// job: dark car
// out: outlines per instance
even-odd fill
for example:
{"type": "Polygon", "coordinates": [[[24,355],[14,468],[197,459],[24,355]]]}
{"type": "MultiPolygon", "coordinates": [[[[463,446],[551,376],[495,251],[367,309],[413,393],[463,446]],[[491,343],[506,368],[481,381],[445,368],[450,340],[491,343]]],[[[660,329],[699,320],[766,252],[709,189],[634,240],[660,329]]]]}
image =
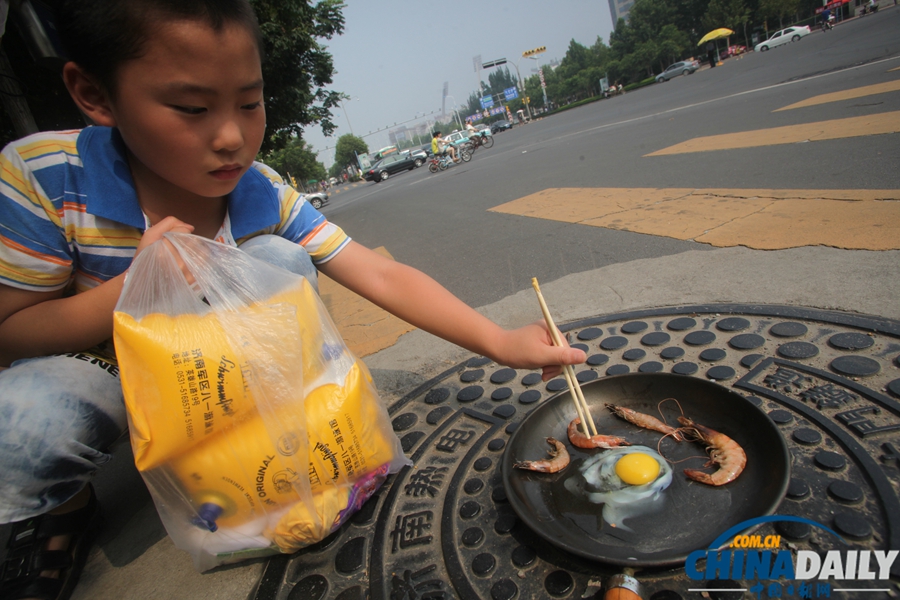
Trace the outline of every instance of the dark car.
{"type": "Polygon", "coordinates": [[[379,182],[388,179],[389,176],[400,172],[414,169],[416,166],[416,158],[406,154],[392,154],[380,160],[364,173],[363,178],[369,181],[379,182]]]}
{"type": "Polygon", "coordinates": [[[492,134],[509,129],[513,127],[512,123],[506,120],[500,120],[491,124],[490,130],[492,134]]]}

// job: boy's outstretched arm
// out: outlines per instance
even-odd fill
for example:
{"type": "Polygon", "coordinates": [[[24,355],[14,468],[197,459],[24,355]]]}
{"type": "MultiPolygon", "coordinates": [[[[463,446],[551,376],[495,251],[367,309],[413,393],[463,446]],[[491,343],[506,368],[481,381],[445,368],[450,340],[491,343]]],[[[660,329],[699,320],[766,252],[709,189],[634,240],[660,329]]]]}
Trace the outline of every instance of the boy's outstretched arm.
{"type": "MultiPolygon", "coordinates": [[[[538,322],[513,330],[505,330],[462,302],[432,278],[415,269],[384,257],[354,242],[350,242],[336,257],[319,267],[323,273],[382,308],[415,326],[476,353],[486,356],[498,363],[515,368],[533,369],[542,367],[544,381],[560,374],[562,364],[577,364],[585,361],[585,354],[580,349],[554,347],[545,323],[538,322]]],[[[536,314],[539,307],[535,300],[536,314]]]]}

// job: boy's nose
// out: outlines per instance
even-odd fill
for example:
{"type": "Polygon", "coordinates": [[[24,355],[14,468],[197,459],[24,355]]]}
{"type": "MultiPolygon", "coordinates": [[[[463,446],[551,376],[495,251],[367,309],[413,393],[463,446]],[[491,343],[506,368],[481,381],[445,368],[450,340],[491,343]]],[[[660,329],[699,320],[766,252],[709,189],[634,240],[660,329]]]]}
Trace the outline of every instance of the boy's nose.
{"type": "Polygon", "coordinates": [[[226,119],[221,123],[216,132],[216,136],[214,142],[214,149],[217,151],[235,151],[241,148],[244,143],[244,139],[243,132],[239,124],[234,119],[226,119]]]}

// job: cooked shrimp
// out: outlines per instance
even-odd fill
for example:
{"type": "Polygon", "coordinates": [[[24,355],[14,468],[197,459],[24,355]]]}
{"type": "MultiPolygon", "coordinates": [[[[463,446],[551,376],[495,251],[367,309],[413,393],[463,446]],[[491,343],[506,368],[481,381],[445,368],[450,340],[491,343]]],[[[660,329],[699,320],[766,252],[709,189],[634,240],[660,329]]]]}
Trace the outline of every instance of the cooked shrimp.
{"type": "Polygon", "coordinates": [[[610,448],[631,445],[624,439],[616,436],[598,435],[587,437],[579,428],[581,421],[577,416],[569,425],[567,431],[570,442],[576,447],[585,449],[598,448],[610,448]]]}
{"type": "Polygon", "coordinates": [[[653,416],[637,412],[632,409],[607,403],[604,406],[617,416],[637,426],[666,434],[677,441],[682,441],[682,437],[678,429],[668,425],[653,416]]]}
{"type": "Polygon", "coordinates": [[[551,447],[548,453],[551,458],[547,459],[534,461],[522,461],[514,463],[513,467],[541,472],[548,473],[555,473],[564,469],[570,463],[570,457],[564,444],[549,436],[546,440],[551,447]]]}
{"type": "Polygon", "coordinates": [[[730,482],[737,478],[743,470],[747,461],[745,452],[737,443],[726,435],[694,422],[686,417],[678,417],[679,423],[683,426],[680,430],[685,439],[692,441],[698,441],[706,445],[710,456],[709,461],[703,466],[707,467],[718,465],[718,470],[710,474],[698,470],[688,469],[684,470],[685,475],[696,481],[710,485],[719,486],[730,482]]]}

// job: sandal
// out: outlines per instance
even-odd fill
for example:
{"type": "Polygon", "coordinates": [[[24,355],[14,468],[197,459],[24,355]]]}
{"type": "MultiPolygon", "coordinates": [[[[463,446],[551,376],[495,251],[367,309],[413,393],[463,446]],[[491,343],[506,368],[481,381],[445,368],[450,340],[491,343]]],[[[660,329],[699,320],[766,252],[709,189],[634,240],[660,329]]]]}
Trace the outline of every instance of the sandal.
{"type": "Polygon", "coordinates": [[[65,514],[45,514],[12,524],[12,529],[7,546],[7,554],[0,568],[0,600],[16,600],[30,598],[45,600],[66,600],[71,596],[86,562],[90,547],[99,529],[100,521],[100,507],[92,487],[88,504],[81,508],[65,514]],[[44,549],[48,539],[61,535],[72,535],[68,549],[51,551],[44,549]],[[40,572],[57,570],[61,572],[58,578],[42,577],[40,572]]]}

